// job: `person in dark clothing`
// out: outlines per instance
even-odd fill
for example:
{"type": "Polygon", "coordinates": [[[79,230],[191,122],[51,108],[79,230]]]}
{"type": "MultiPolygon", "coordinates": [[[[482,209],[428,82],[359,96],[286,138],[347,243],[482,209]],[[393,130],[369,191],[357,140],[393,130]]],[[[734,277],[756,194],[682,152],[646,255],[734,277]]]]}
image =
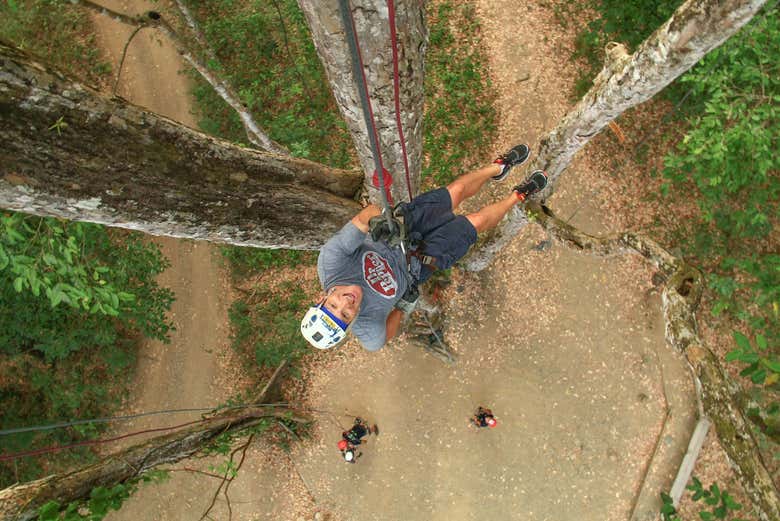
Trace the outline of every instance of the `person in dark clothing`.
{"type": "Polygon", "coordinates": [[[351,429],[342,433],[342,440],[339,441],[338,447],[345,461],[349,463],[355,463],[357,459],[363,454],[357,450],[357,446],[367,442],[361,438],[371,434],[378,435],[378,428],[376,425],[370,426],[366,425],[364,421],[358,417],[355,421],[351,429]]]}
{"type": "Polygon", "coordinates": [[[359,445],[363,443],[362,438],[367,435],[374,434],[378,434],[378,429],[376,425],[372,426],[367,426],[364,421],[360,417],[356,418],[353,427],[348,431],[344,431],[342,434],[343,439],[355,446],[359,445]]]}
{"type": "Polygon", "coordinates": [[[488,427],[492,428],[496,427],[498,423],[495,417],[490,409],[479,406],[476,413],[472,418],[472,422],[479,428],[488,427]]]}

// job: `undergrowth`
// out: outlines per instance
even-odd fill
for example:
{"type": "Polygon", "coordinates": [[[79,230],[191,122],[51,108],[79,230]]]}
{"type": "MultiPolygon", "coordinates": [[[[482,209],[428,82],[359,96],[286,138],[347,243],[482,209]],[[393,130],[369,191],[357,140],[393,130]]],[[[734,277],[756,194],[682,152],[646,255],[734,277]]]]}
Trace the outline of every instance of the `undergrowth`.
{"type": "MultiPolygon", "coordinates": [[[[168,265],[158,248],[137,233],[111,230],[100,225],[62,221],[7,212],[0,215],[0,403],[0,424],[5,428],[23,427],[72,419],[105,416],[116,406],[124,395],[126,379],[134,362],[136,340],[142,336],[166,341],[171,325],[164,316],[174,298],[169,289],[159,287],[155,279],[168,265]]],[[[89,462],[93,455],[87,448],[39,458],[23,458],[0,465],[0,487],[19,481],[27,481],[66,465],[89,462]]],[[[89,424],[60,429],[0,436],[0,450],[11,453],[45,445],[65,444],[94,437],[102,428],[89,424]]]]}
{"type": "Polygon", "coordinates": [[[21,49],[46,58],[48,63],[73,74],[77,78],[90,84],[98,84],[110,74],[112,65],[102,60],[88,16],[84,10],[76,8],[68,0],[2,0],[0,4],[0,39],[8,42],[21,49]]]}
{"type": "Polygon", "coordinates": [[[233,329],[231,335],[232,346],[239,352],[246,354],[260,367],[273,368],[286,359],[295,360],[301,357],[306,351],[308,345],[300,333],[300,320],[306,309],[310,304],[306,294],[296,280],[290,280],[273,288],[265,285],[258,287],[252,298],[236,300],[230,307],[229,315],[233,329]]]}
{"type": "Polygon", "coordinates": [[[422,176],[427,187],[445,185],[464,172],[482,164],[485,160],[485,152],[493,142],[496,130],[495,96],[487,70],[487,59],[482,42],[482,32],[472,3],[459,4],[449,0],[427,3],[426,11],[429,28],[429,43],[426,58],[426,72],[424,85],[425,105],[423,142],[424,160],[422,176]]]}
{"type": "MultiPolygon", "coordinates": [[[[353,144],[337,108],[302,13],[295,0],[275,0],[271,2],[222,0],[216,1],[190,0],[190,5],[219,61],[208,65],[232,84],[244,104],[271,138],[287,147],[293,155],[343,169],[353,161],[353,144]]],[[[204,131],[240,143],[248,144],[245,132],[236,113],[199,76],[195,76],[197,86],[194,91],[198,109],[203,118],[198,122],[204,131]]]]}

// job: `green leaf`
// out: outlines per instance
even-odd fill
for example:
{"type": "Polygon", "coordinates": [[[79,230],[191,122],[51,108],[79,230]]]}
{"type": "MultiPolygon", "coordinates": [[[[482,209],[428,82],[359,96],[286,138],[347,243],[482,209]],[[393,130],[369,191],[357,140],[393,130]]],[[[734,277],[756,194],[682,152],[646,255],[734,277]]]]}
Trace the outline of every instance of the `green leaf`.
{"type": "Polygon", "coordinates": [[[723,494],[723,499],[724,505],[728,508],[732,510],[740,510],[742,507],[742,505],[734,500],[732,496],[725,491],[723,494]]]}
{"type": "Polygon", "coordinates": [[[766,378],[767,374],[767,372],[765,369],[761,368],[753,373],[750,377],[751,381],[756,384],[762,384],[766,378]]]}
{"type": "Polygon", "coordinates": [[[703,521],[712,521],[714,518],[713,514],[709,512],[704,511],[700,511],[699,513],[700,517],[703,521]]]}
{"type": "Polygon", "coordinates": [[[756,341],[757,346],[760,350],[764,350],[767,349],[768,345],[766,338],[762,335],[761,334],[757,334],[755,339],[756,341]]]}
{"type": "Polygon", "coordinates": [[[763,359],[761,359],[761,363],[767,368],[774,372],[775,373],[780,373],[780,362],[775,360],[763,359]]]}
{"type": "Polygon", "coordinates": [[[22,291],[24,281],[21,277],[17,277],[14,281],[13,285],[15,290],[17,293],[21,293],[22,291]]]}
{"type": "Polygon", "coordinates": [[[40,508],[38,515],[38,521],[52,521],[57,520],[59,516],[60,506],[59,502],[53,501],[49,501],[40,508]]]}
{"type": "Polygon", "coordinates": [[[748,351],[752,351],[752,347],[747,337],[741,333],[737,331],[733,331],[733,337],[739,347],[743,350],[748,351]]]}
{"type": "Polygon", "coordinates": [[[1,243],[0,245],[0,270],[2,270],[6,268],[10,263],[10,258],[5,251],[1,243]]]}

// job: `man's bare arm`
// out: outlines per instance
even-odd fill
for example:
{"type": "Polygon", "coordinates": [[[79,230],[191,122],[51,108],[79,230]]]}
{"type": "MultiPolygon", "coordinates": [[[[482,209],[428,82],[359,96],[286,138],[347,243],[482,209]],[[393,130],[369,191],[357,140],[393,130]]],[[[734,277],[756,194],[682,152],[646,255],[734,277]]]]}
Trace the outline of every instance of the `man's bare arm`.
{"type": "Polygon", "coordinates": [[[399,309],[393,309],[388,316],[386,323],[386,342],[393,338],[398,333],[403,315],[403,312],[399,309]]]}
{"type": "Polygon", "coordinates": [[[361,232],[366,233],[369,231],[369,222],[371,218],[381,214],[381,209],[376,205],[370,204],[361,210],[351,221],[361,232]]]}

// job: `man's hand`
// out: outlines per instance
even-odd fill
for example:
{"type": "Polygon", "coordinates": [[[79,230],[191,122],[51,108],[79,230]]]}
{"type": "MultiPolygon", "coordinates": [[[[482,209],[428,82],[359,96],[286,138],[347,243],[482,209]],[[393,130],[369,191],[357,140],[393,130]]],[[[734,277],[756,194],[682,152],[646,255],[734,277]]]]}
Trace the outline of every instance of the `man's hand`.
{"type": "Polygon", "coordinates": [[[368,233],[369,229],[369,225],[371,218],[375,217],[381,214],[381,209],[376,205],[370,204],[361,210],[351,221],[361,232],[368,233]]]}

